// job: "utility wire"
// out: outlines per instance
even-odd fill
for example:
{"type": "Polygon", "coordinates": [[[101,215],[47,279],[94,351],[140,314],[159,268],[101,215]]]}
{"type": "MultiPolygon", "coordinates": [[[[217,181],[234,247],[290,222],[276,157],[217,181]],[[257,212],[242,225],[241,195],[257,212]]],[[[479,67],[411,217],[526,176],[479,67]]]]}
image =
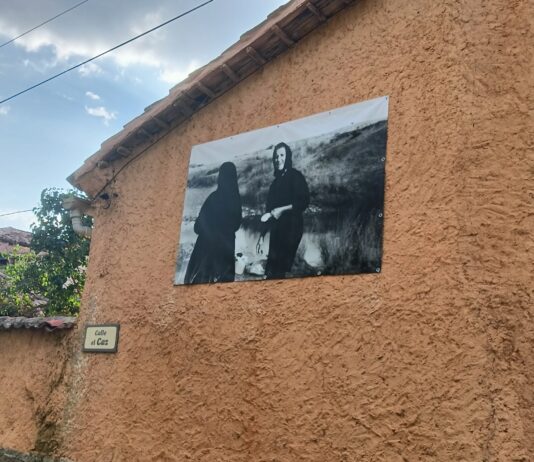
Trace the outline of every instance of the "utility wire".
{"type": "Polygon", "coordinates": [[[140,38],[166,25],[191,13],[201,8],[214,1],[215,0],[208,0],[203,3],[185,12],[138,35],[107,50],[93,57],[71,67],[40,82],[27,88],[0,101],[0,105],[10,100],[42,85],[73,70],[82,66],[94,60],[115,50],[140,38]]]}
{"type": "Polygon", "coordinates": [[[45,21],[39,24],[17,36],[11,39],[4,43],[0,44],[0,48],[1,48],[9,44],[31,32],[42,26],[47,24],[65,14],[71,11],[85,3],[90,0],[83,0],[77,4],[45,21]]]}
{"type": "Polygon", "coordinates": [[[32,212],[33,210],[34,209],[29,209],[27,210],[17,211],[8,213],[0,214],[0,217],[2,217],[17,214],[28,212],[32,212]]]}

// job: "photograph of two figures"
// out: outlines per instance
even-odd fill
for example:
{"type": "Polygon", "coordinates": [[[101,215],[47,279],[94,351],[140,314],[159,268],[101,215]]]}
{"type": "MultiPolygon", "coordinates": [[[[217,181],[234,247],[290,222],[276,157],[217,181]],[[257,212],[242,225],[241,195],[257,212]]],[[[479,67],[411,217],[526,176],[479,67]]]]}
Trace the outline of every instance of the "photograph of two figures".
{"type": "Polygon", "coordinates": [[[175,284],[192,284],[380,272],[382,251],[384,189],[388,115],[388,97],[381,97],[277,125],[194,146],[191,153],[177,255],[175,284]]]}

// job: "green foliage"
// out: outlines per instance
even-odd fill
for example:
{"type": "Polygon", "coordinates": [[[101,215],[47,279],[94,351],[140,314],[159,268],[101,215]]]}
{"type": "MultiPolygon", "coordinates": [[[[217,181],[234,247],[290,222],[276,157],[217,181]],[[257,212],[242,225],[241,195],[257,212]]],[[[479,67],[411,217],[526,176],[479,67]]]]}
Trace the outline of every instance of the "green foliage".
{"type": "MultiPolygon", "coordinates": [[[[31,250],[29,254],[16,256],[14,264],[10,265],[3,270],[7,277],[0,281],[0,315],[35,315],[35,308],[32,303],[36,297],[45,297],[49,301],[41,315],[73,315],[78,313],[81,293],[85,282],[85,270],[89,248],[89,240],[77,235],[72,228],[69,212],[63,208],[62,202],[65,197],[72,195],[75,191],[65,191],[53,188],[42,191],[40,205],[33,210],[38,220],[32,226],[32,234],[31,250]]],[[[84,224],[91,225],[92,219],[86,216],[84,224]]]]}
{"type": "Polygon", "coordinates": [[[33,288],[38,285],[39,278],[38,263],[38,257],[32,252],[19,255],[15,253],[11,255],[14,263],[3,268],[6,278],[0,279],[0,315],[5,316],[32,316],[34,313],[33,298],[33,288]]]}

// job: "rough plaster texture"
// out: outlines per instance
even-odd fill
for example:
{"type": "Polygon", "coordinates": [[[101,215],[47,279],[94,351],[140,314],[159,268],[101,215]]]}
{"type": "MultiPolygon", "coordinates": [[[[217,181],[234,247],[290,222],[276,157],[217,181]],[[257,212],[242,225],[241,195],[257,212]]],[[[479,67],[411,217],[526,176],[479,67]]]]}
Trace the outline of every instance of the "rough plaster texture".
{"type": "MultiPolygon", "coordinates": [[[[121,339],[117,355],[80,355],[80,333],[72,336],[62,417],[55,438],[61,443],[56,453],[78,461],[430,461],[526,461],[534,459],[534,331],[532,301],[532,192],[532,126],[531,33],[528,1],[483,0],[455,1],[365,0],[341,14],[266,67],[197,114],[122,172],[109,191],[118,195],[109,209],[99,211],[93,236],[88,279],[80,322],[121,322],[121,339]],[[390,95],[383,266],[380,274],[187,287],[172,285],[190,146],[382,95],[390,95]]],[[[13,432],[12,447],[30,447],[29,435],[13,432]]]]}
{"type": "Polygon", "coordinates": [[[63,408],[64,382],[69,355],[66,344],[67,332],[48,333],[44,331],[24,330],[0,331],[0,448],[9,448],[21,451],[52,451],[58,448],[54,437],[57,424],[61,419],[60,413],[63,408]]]}

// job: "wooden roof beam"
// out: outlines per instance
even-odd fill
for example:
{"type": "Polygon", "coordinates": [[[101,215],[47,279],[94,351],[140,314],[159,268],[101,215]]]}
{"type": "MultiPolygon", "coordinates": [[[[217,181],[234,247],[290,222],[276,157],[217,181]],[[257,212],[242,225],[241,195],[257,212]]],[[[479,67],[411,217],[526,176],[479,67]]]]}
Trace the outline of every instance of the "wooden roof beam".
{"type": "Polygon", "coordinates": [[[123,146],[119,146],[116,150],[117,150],[117,153],[123,157],[127,157],[131,155],[132,153],[133,152],[129,149],[123,146]]]}
{"type": "Polygon", "coordinates": [[[277,24],[273,25],[271,29],[276,36],[287,46],[289,47],[293,45],[294,45],[295,42],[282,30],[277,24]]]}
{"type": "Polygon", "coordinates": [[[182,91],[175,100],[172,106],[177,109],[186,117],[190,117],[194,112],[193,108],[191,107],[195,102],[189,95],[182,91]]]}
{"type": "Polygon", "coordinates": [[[185,105],[189,107],[194,107],[194,106],[196,103],[196,101],[184,91],[181,91],[177,99],[181,99],[181,102],[185,105]]]}
{"type": "Polygon", "coordinates": [[[306,8],[319,19],[320,22],[324,22],[328,19],[327,18],[317,7],[310,2],[306,3],[306,8]]]}
{"type": "Polygon", "coordinates": [[[144,128],[140,128],[138,131],[138,135],[139,135],[145,138],[151,142],[155,141],[154,140],[154,137],[149,131],[144,128]]]}
{"type": "Polygon", "coordinates": [[[173,103],[173,107],[177,109],[181,114],[187,118],[191,116],[194,112],[191,108],[187,106],[181,101],[176,101],[178,102],[173,103]]]}
{"type": "Polygon", "coordinates": [[[221,70],[225,73],[227,77],[235,83],[238,83],[240,80],[239,76],[226,64],[224,64],[221,66],[221,70]]]}
{"type": "Polygon", "coordinates": [[[268,61],[255,49],[251,46],[246,47],[246,52],[249,57],[259,65],[262,66],[268,61]]]}
{"type": "Polygon", "coordinates": [[[212,98],[216,98],[217,94],[200,81],[195,85],[199,88],[200,92],[201,91],[209,97],[212,98]]]}
{"type": "Polygon", "coordinates": [[[153,117],[152,119],[161,129],[166,130],[170,129],[170,125],[159,117],[153,117]]]}

